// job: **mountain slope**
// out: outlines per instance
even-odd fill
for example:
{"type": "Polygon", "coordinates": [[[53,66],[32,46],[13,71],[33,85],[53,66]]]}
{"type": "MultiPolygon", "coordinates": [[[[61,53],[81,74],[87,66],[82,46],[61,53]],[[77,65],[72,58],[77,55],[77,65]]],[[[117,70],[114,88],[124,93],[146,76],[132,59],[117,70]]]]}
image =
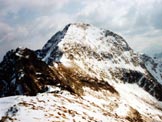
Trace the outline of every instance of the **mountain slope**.
{"type": "Polygon", "coordinates": [[[143,122],[154,121],[158,122],[162,121],[162,106],[160,101],[162,101],[162,88],[160,76],[162,74],[160,62],[158,62],[158,69],[155,65],[155,60],[145,55],[139,55],[133,51],[122,37],[108,30],[100,29],[88,24],[78,23],[67,25],[63,30],[57,33],[47,42],[43,48],[34,52],[34,51],[27,49],[18,49],[14,51],[10,51],[5,57],[3,61],[0,65],[0,76],[1,97],[16,95],[32,95],[32,97],[26,96],[15,96],[3,98],[0,99],[0,113],[1,121],[71,121],[97,121],[136,122],[138,121],[143,122]],[[19,71],[23,72],[23,79],[19,71]],[[155,66],[155,70],[151,69],[155,66]],[[19,88],[21,85],[21,91],[19,88]]]}
{"type": "Polygon", "coordinates": [[[162,100],[162,96],[160,91],[162,91],[162,87],[160,83],[162,79],[158,80],[152,75],[150,75],[150,70],[146,69],[145,62],[141,56],[135,53],[128,45],[124,39],[120,36],[110,31],[102,29],[97,28],[93,26],[86,24],[72,24],[65,27],[63,31],[58,33],[49,40],[45,45],[42,50],[42,54],[44,54],[43,60],[45,60],[49,64],[53,63],[54,66],[56,62],[61,62],[64,66],[69,67],[72,69],[76,66],[77,71],[79,76],[87,76],[93,78],[99,79],[99,80],[107,82],[107,81],[112,79],[117,82],[121,82],[136,83],[141,87],[142,87],[152,95],[156,97],[157,99],[162,100]]]}

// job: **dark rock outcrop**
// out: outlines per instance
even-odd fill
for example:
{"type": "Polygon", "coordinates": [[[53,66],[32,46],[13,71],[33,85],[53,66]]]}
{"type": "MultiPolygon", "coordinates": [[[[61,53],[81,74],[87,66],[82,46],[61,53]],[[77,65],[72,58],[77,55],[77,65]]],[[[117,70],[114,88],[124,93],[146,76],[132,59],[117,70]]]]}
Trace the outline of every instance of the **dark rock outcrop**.
{"type": "Polygon", "coordinates": [[[54,76],[52,71],[45,62],[44,62],[37,58],[34,51],[27,49],[28,48],[23,49],[17,48],[16,50],[12,50],[8,52],[4,58],[4,59],[0,64],[0,95],[1,97],[5,96],[18,95],[35,95],[40,92],[43,92],[45,89],[45,85],[49,84],[57,84],[57,77],[54,76]]]}

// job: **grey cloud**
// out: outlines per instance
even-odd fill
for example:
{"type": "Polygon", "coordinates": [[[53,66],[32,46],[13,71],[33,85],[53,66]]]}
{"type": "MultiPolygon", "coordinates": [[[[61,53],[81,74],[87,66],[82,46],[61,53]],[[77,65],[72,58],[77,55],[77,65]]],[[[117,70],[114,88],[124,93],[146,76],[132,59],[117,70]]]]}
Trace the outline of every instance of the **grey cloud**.
{"type": "Polygon", "coordinates": [[[0,53],[1,51],[0,56],[1,60],[3,55],[9,50],[17,47],[20,46],[29,47],[27,48],[36,49],[41,48],[46,41],[57,31],[60,25],[64,26],[66,23],[67,25],[66,21],[71,21],[67,15],[60,12],[58,15],[58,10],[62,9],[63,6],[68,3],[68,0],[60,0],[59,2],[56,0],[50,1],[52,0],[41,0],[43,1],[36,0],[32,1],[28,0],[21,1],[23,0],[17,0],[13,1],[7,0],[1,2],[0,7],[0,12],[1,10],[0,17],[0,53]],[[25,13],[28,12],[27,14],[25,13]]]}
{"type": "Polygon", "coordinates": [[[0,29],[1,27],[0,34],[0,49],[1,55],[6,51],[12,48],[19,46],[26,46],[33,49],[41,48],[46,41],[57,31],[63,28],[66,24],[74,22],[84,22],[89,23],[102,28],[109,29],[122,35],[135,50],[140,51],[147,52],[146,48],[156,49],[156,43],[160,43],[162,40],[161,31],[162,33],[162,0],[134,0],[130,1],[126,0],[88,0],[84,1],[76,0],[42,0],[40,3],[40,0],[16,0],[14,1],[10,0],[6,0],[0,3],[0,29]]]}
{"type": "Polygon", "coordinates": [[[135,50],[140,51],[147,52],[145,48],[149,48],[153,50],[153,52],[157,50],[154,49],[158,47],[156,46],[155,46],[158,42],[162,42],[161,29],[162,31],[162,9],[161,4],[162,6],[162,1],[160,0],[142,0],[144,1],[138,0],[129,1],[127,0],[114,0],[116,1],[108,0],[104,0],[98,1],[95,3],[93,1],[89,0],[86,2],[84,2],[85,8],[79,13],[78,20],[85,20],[89,22],[89,23],[93,23],[94,25],[98,25],[105,28],[110,29],[124,36],[128,42],[135,50]],[[90,2],[93,2],[91,6],[90,2]]]}

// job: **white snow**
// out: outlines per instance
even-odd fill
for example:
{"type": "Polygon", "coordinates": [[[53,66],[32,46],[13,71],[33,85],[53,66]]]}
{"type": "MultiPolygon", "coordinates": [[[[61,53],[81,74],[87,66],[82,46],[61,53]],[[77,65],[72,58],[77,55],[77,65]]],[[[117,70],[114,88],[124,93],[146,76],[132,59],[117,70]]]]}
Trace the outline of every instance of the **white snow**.
{"type": "Polygon", "coordinates": [[[130,108],[125,102],[124,100],[120,105],[119,103],[119,107],[114,111],[117,115],[125,117],[126,115],[127,117],[130,110],[130,108]]]}
{"type": "Polygon", "coordinates": [[[147,61],[145,64],[145,65],[147,69],[154,77],[162,86],[162,70],[161,72],[162,66],[162,62],[159,60],[154,60],[154,64],[150,63],[152,62],[147,61]],[[158,66],[153,66],[156,65],[158,66]]]}
{"type": "MultiPolygon", "coordinates": [[[[5,101],[12,101],[16,106],[18,110],[18,112],[13,116],[12,117],[17,119],[17,120],[25,122],[32,121],[36,122],[36,121],[40,122],[49,121],[73,121],[75,118],[75,120],[83,122],[87,120],[93,119],[97,121],[103,121],[110,120],[114,120],[114,118],[102,115],[103,114],[96,110],[96,107],[93,108],[93,106],[89,104],[88,105],[88,106],[85,104],[84,103],[83,99],[78,99],[77,97],[69,95],[70,96],[59,95],[59,94],[55,96],[56,95],[48,94],[41,94],[36,97],[26,97],[20,96],[19,99],[16,99],[16,97],[10,97],[6,99],[4,99],[0,101],[1,108],[0,109],[3,110],[0,116],[1,117],[5,115],[6,110],[12,106],[13,106],[13,104],[7,105],[9,104],[5,101]],[[4,105],[3,102],[6,102],[4,105]],[[1,105],[3,104],[4,106],[1,105]]],[[[86,102],[90,103],[88,101],[84,101],[86,102]]]]}
{"type": "MultiPolygon", "coordinates": [[[[158,121],[160,122],[160,118],[157,116],[162,116],[162,113],[160,109],[162,104],[142,89],[135,84],[134,85],[130,84],[115,84],[115,89],[120,92],[120,97],[112,95],[105,91],[94,91],[87,88],[84,89],[86,93],[83,97],[79,97],[74,95],[72,95],[68,92],[60,90],[60,93],[43,93],[37,95],[33,97],[21,96],[8,97],[0,99],[0,119],[5,116],[7,111],[12,107],[16,108],[18,111],[12,114],[12,110],[8,116],[21,122],[26,122],[30,121],[39,122],[50,121],[48,122],[57,121],[72,121],[74,120],[83,122],[86,121],[114,121],[112,122],[127,121],[124,117],[127,117],[131,111],[132,108],[139,111],[141,115],[143,115],[151,120],[158,121]],[[114,116],[118,115],[118,117],[114,116]]],[[[59,90],[59,88],[50,87],[53,89],[49,91],[59,90]]]]}
{"type": "Polygon", "coordinates": [[[41,75],[43,73],[37,72],[36,71],[36,75],[41,75]]]}
{"type": "Polygon", "coordinates": [[[22,72],[21,73],[19,77],[19,79],[22,79],[23,78],[25,74],[22,72]]]}
{"type": "Polygon", "coordinates": [[[49,92],[61,91],[61,89],[60,88],[55,86],[47,85],[48,90],[46,91],[49,92]]]}
{"type": "Polygon", "coordinates": [[[12,97],[0,98],[0,120],[2,116],[4,116],[8,109],[15,104],[18,97],[14,96],[16,97],[12,97]]]}
{"type": "Polygon", "coordinates": [[[22,55],[17,52],[16,55],[16,56],[21,57],[23,57],[23,55],[22,55]]]}
{"type": "Polygon", "coordinates": [[[115,85],[117,90],[118,91],[119,91],[121,96],[124,101],[126,101],[127,104],[131,106],[135,109],[139,111],[140,113],[144,114],[144,115],[149,117],[153,115],[159,115],[157,114],[161,115],[162,113],[160,109],[154,109],[157,108],[162,108],[161,103],[162,102],[159,102],[153,97],[148,93],[141,88],[136,84],[117,84],[115,85]]]}

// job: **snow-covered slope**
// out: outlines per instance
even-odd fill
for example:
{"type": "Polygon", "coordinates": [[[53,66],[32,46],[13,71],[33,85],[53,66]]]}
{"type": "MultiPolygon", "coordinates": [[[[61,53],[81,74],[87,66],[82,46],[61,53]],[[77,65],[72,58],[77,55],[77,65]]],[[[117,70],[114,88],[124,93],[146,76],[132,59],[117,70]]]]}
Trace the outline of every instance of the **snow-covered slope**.
{"type": "Polygon", "coordinates": [[[156,58],[154,58],[154,59],[145,55],[140,56],[142,57],[144,64],[147,69],[154,78],[161,84],[162,84],[162,61],[160,59],[156,58]]]}
{"type": "Polygon", "coordinates": [[[16,121],[27,122],[29,121],[34,122],[39,121],[37,122],[68,121],[74,121],[115,122],[162,122],[162,97],[162,88],[160,76],[161,74],[161,65],[159,61],[155,67],[156,61],[148,56],[136,54],[122,37],[108,30],[98,28],[88,24],[78,23],[67,25],[63,30],[55,34],[45,45],[42,49],[35,51],[36,52],[26,49],[17,49],[16,51],[12,51],[7,54],[0,66],[0,82],[1,94],[0,103],[0,121],[16,121]],[[21,86],[22,90],[27,92],[21,92],[21,94],[28,95],[36,95],[34,96],[19,96],[5,97],[3,96],[19,95],[19,91],[16,86],[21,86]],[[19,71],[24,74],[22,79],[19,71]],[[31,93],[33,89],[35,93],[31,93]]]}
{"type": "Polygon", "coordinates": [[[46,44],[42,49],[41,54],[43,54],[42,59],[48,63],[54,66],[58,64],[56,63],[60,61],[63,66],[68,67],[72,70],[75,69],[77,70],[76,74],[80,76],[86,76],[107,82],[112,79],[116,82],[123,82],[136,83],[158,99],[162,101],[162,96],[160,92],[158,92],[162,90],[162,87],[159,82],[161,82],[154,77],[154,75],[150,75],[150,71],[144,66],[146,62],[142,60],[140,55],[135,53],[129,46],[125,40],[120,36],[108,30],[98,28],[94,26],[87,24],[79,23],[74,24],[70,24],[66,26],[63,30],[52,37],[46,44]]]}
{"type": "Polygon", "coordinates": [[[0,99],[0,113],[1,121],[4,122],[12,121],[17,122],[17,121],[22,122],[41,122],[64,121],[79,121],[83,122],[87,121],[97,122],[95,121],[108,122],[106,121],[113,122],[161,122],[162,115],[161,108],[161,103],[152,97],[136,85],[124,84],[119,84],[116,89],[120,92],[120,96],[116,95],[111,95],[103,94],[103,91],[94,92],[89,89],[89,92],[93,92],[93,93],[86,95],[81,97],[77,95],[71,94],[69,92],[61,90],[62,91],[56,90],[52,93],[45,93],[39,94],[34,97],[20,96],[8,97],[0,99]],[[137,90],[139,92],[133,92],[137,90]]]}

